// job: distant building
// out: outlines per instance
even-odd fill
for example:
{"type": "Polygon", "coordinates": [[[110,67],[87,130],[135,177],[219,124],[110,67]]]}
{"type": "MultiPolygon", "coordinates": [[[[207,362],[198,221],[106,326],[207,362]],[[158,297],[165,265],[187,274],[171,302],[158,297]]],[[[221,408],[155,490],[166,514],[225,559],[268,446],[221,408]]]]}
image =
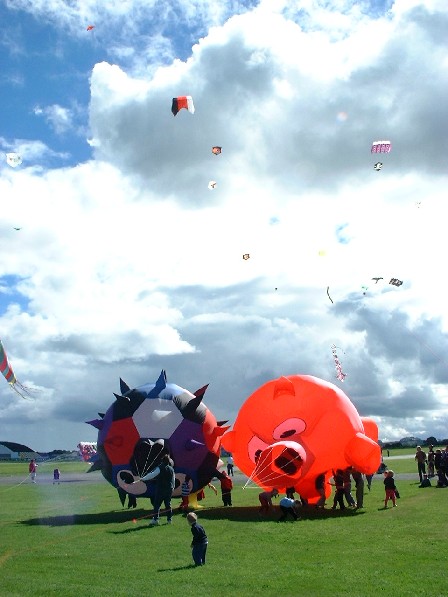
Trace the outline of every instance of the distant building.
{"type": "Polygon", "coordinates": [[[22,444],[17,443],[13,442],[4,441],[0,441],[0,460],[6,461],[10,461],[27,460],[39,458],[39,454],[30,448],[22,444]]]}

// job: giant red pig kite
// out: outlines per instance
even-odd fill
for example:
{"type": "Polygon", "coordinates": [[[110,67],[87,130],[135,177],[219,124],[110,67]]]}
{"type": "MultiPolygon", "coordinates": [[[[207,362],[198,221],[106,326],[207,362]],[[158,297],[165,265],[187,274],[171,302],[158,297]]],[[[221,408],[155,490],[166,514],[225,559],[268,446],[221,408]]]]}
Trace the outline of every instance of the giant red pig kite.
{"type": "MultiPolygon", "coordinates": [[[[280,491],[293,486],[297,492],[311,503],[315,503],[319,497],[315,482],[318,475],[325,474],[327,481],[334,469],[344,469],[350,466],[365,474],[376,473],[381,461],[381,452],[378,442],[378,428],[373,420],[360,417],[355,407],[342,390],[330,383],[312,376],[302,375],[292,375],[267,382],[253,393],[241,407],[232,430],[225,433],[222,439],[222,446],[233,455],[236,465],[249,477],[265,489],[277,487],[280,491]]],[[[328,482],[326,486],[326,497],[332,492],[328,482]]]]}

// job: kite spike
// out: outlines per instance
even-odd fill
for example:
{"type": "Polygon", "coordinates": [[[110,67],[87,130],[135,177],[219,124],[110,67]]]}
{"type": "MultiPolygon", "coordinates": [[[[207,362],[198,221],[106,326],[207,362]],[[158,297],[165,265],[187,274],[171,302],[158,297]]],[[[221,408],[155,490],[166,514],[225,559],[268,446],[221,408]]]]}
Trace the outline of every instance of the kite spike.
{"type": "Polygon", "coordinates": [[[209,385],[210,384],[206,384],[206,385],[199,389],[194,392],[194,394],[196,397],[200,397],[202,399],[209,385]]]}
{"type": "Polygon", "coordinates": [[[126,392],[130,391],[130,387],[125,383],[121,377],[120,380],[120,388],[121,394],[125,394],[126,392]]]}
{"type": "Polygon", "coordinates": [[[166,388],[166,384],[167,380],[166,371],[162,370],[159,376],[159,377],[155,383],[155,386],[159,392],[166,388]]]}
{"type": "Polygon", "coordinates": [[[114,395],[117,401],[119,401],[123,400],[129,402],[129,398],[125,396],[124,396],[114,393],[114,395]]]}
{"type": "Polygon", "coordinates": [[[91,425],[97,429],[100,430],[102,429],[104,425],[104,421],[99,419],[94,419],[96,420],[86,421],[87,424],[91,425]]]}
{"type": "Polygon", "coordinates": [[[101,418],[102,420],[105,416],[105,413],[101,413],[99,412],[98,414],[101,418]]]}
{"type": "Polygon", "coordinates": [[[275,385],[273,395],[274,400],[283,395],[287,394],[295,397],[295,391],[293,383],[288,379],[286,377],[282,376],[275,381],[275,385]]]}
{"type": "Polygon", "coordinates": [[[229,420],[225,420],[221,421],[217,421],[217,425],[220,426],[221,426],[225,425],[228,421],[229,420]]]}

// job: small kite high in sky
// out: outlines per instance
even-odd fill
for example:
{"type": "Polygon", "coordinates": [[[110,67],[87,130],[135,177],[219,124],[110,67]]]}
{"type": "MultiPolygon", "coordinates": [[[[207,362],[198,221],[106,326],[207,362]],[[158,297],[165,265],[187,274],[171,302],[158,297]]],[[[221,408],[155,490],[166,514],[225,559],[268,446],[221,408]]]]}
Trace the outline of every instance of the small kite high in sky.
{"type": "Polygon", "coordinates": [[[389,282],[389,284],[397,286],[397,287],[402,285],[403,283],[404,282],[400,280],[395,278],[391,278],[389,282]]]}
{"type": "Polygon", "coordinates": [[[214,155],[218,155],[222,153],[222,147],[218,146],[213,146],[211,150],[214,155]]]}
{"type": "Polygon", "coordinates": [[[372,142],[372,145],[371,149],[371,153],[389,153],[391,150],[391,142],[388,140],[380,140],[372,142]]]}
{"type": "Polygon", "coordinates": [[[346,376],[346,374],[342,372],[342,366],[338,358],[338,356],[336,352],[337,347],[333,344],[331,347],[337,373],[336,378],[343,382],[346,376]]]}
{"type": "Polygon", "coordinates": [[[23,394],[28,394],[27,388],[22,385],[16,378],[10,363],[3,346],[3,345],[0,339],[0,370],[6,380],[14,391],[24,398],[27,397],[23,394]]]}
{"type": "Polygon", "coordinates": [[[380,171],[381,170],[383,165],[382,162],[378,162],[374,164],[374,168],[376,171],[380,171]]]}
{"type": "Polygon", "coordinates": [[[247,254],[243,254],[243,260],[248,260],[250,258],[250,254],[246,253],[247,254]]]}
{"type": "Polygon", "coordinates": [[[187,109],[190,113],[194,114],[195,110],[193,100],[191,96],[180,96],[172,99],[172,106],[171,110],[174,116],[182,109],[187,109]]]}
{"type": "Polygon", "coordinates": [[[212,180],[208,184],[208,189],[212,190],[216,188],[217,186],[217,182],[212,180]]]}
{"type": "Polygon", "coordinates": [[[372,280],[374,280],[377,285],[378,281],[384,279],[381,277],[373,277],[372,280]]]}
{"type": "Polygon", "coordinates": [[[88,25],[86,29],[88,31],[90,31],[94,29],[96,27],[93,25],[88,25]]]}
{"type": "Polygon", "coordinates": [[[22,164],[22,157],[18,154],[13,152],[11,153],[6,153],[6,161],[8,165],[14,168],[22,164]]]}
{"type": "Polygon", "coordinates": [[[332,303],[334,302],[331,297],[329,293],[329,286],[327,286],[327,295],[329,299],[331,302],[332,303]]]}

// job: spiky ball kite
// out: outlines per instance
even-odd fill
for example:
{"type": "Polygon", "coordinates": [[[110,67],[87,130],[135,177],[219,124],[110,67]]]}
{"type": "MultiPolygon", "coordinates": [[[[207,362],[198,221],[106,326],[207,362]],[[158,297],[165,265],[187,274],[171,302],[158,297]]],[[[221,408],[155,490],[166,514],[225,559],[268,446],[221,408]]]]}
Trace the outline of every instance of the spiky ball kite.
{"type": "Polygon", "coordinates": [[[116,400],[100,418],[87,422],[99,430],[97,444],[98,458],[89,471],[100,470],[107,481],[116,488],[123,504],[127,494],[152,498],[155,492],[156,481],[143,482],[139,479],[159,465],[164,454],[168,453],[173,461],[176,477],[176,486],[172,496],[180,496],[180,487],[186,476],[190,477],[190,492],[194,493],[206,486],[216,474],[219,460],[221,437],[228,428],[218,421],[202,401],[207,385],[193,393],[174,384],[166,384],[166,371],[162,371],[155,384],[148,384],[132,389],[120,378],[121,395],[115,394],[116,400]]]}

